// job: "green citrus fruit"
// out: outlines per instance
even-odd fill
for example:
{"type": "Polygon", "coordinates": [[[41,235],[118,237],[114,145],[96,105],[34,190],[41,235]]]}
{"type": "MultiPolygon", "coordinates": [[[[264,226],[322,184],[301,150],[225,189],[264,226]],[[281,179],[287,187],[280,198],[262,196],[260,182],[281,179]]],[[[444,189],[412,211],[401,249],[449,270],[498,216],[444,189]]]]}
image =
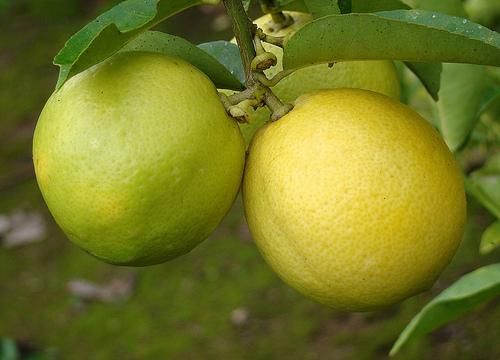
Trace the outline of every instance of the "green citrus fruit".
{"type": "Polygon", "coordinates": [[[132,265],[148,265],[162,262],[188,252],[211,233],[230,207],[239,189],[244,163],[245,146],[237,124],[227,115],[210,80],[196,68],[186,62],[158,54],[142,52],[131,52],[120,54],[72,78],[48,100],[35,129],[33,154],[37,179],[44,198],[56,221],[71,240],[93,255],[110,263],[132,265]]]}
{"type": "MultiPolygon", "coordinates": [[[[359,88],[378,92],[399,100],[400,94],[400,84],[396,68],[392,61],[381,60],[383,61],[348,61],[335,63],[333,67],[329,67],[328,64],[319,64],[299,69],[279,82],[272,90],[283,102],[292,102],[302,94],[315,90],[341,88],[359,88]]],[[[273,31],[273,23],[270,15],[266,15],[254,21],[267,34],[288,38],[300,28],[312,20],[311,15],[298,12],[286,12],[294,18],[294,23],[288,27],[277,31],[273,31]]],[[[270,114],[268,108],[261,108],[252,114],[249,123],[241,126],[243,134],[248,144],[255,131],[263,125],[269,118],[270,114]]],[[[283,50],[279,47],[264,42],[265,50],[277,56],[278,64],[264,72],[270,78],[283,69],[282,64],[283,50]]]]}
{"type": "Polygon", "coordinates": [[[342,310],[365,311],[392,304],[429,288],[455,253],[463,233],[466,211],[465,195],[461,175],[452,155],[439,135],[426,121],[408,107],[383,95],[361,89],[339,89],[319,91],[299,98],[294,109],[278,121],[270,123],[259,130],[250,145],[243,185],[244,206],[249,227],[257,245],[267,261],[283,280],[306,295],[320,302],[342,310]]]}

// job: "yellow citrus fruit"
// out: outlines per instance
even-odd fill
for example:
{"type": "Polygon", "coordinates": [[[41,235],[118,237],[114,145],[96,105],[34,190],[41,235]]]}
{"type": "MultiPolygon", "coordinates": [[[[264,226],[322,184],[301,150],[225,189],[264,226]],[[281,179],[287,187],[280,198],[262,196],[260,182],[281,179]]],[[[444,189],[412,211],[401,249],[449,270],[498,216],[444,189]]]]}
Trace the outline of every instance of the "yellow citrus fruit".
{"type": "MultiPolygon", "coordinates": [[[[400,94],[400,84],[396,68],[392,61],[382,60],[380,61],[347,61],[335,63],[333,67],[329,67],[328,64],[319,64],[299,69],[279,82],[272,90],[277,96],[285,102],[292,102],[302,94],[315,90],[341,88],[359,88],[378,92],[399,100],[400,94]]],[[[286,12],[294,18],[294,23],[288,27],[277,31],[273,30],[273,23],[270,15],[263,16],[254,21],[265,33],[275,36],[288,38],[300,28],[312,20],[311,15],[298,12],[286,12]]],[[[242,125],[242,131],[247,143],[256,131],[269,119],[270,114],[268,108],[261,108],[252,114],[249,124],[242,125]]],[[[280,47],[266,43],[264,43],[265,50],[277,56],[278,64],[264,72],[270,78],[283,69],[282,64],[283,51],[280,47]]]]}
{"type": "Polygon", "coordinates": [[[423,118],[406,106],[383,95],[360,89],[321,90],[299,98],[294,109],[280,120],[270,123],[259,130],[250,145],[243,185],[244,206],[249,227],[256,243],[266,260],[284,281],[306,295],[320,302],[342,310],[365,311],[392,304],[429,288],[454,254],[462,236],[466,212],[465,196],[461,175],[452,155],[439,135],[423,118]]]}
{"type": "Polygon", "coordinates": [[[131,52],[120,54],[72,78],[48,100],[36,126],[33,148],[34,163],[38,182],[45,200],[56,221],[71,240],[93,255],[110,263],[132,265],[147,265],[159,263],[188,252],[211,233],[230,207],[238,191],[243,170],[245,145],[237,124],[226,113],[210,80],[196,68],[186,62],[158,54],[142,52],[131,52]]]}

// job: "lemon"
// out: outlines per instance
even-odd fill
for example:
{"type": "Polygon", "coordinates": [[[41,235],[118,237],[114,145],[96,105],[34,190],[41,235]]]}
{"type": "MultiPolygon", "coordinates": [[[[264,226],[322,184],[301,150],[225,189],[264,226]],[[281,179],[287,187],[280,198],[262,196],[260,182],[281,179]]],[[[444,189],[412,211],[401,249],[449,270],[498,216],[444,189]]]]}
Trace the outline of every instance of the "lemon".
{"type": "Polygon", "coordinates": [[[147,265],[159,263],[188,252],[211,233],[230,207],[239,189],[244,163],[245,146],[237,124],[227,115],[210,80],[196,68],[183,61],[158,54],[142,52],[131,52],[120,54],[72,78],[48,100],[38,121],[34,135],[33,154],[37,179],[44,198],[56,221],[71,240],[93,255],[110,263],[129,265],[147,265]]]}
{"type": "Polygon", "coordinates": [[[320,302],[341,310],[366,311],[392,304],[429,288],[455,253],[462,236],[466,213],[465,195],[461,175],[452,155],[439,135],[423,118],[406,106],[383,95],[361,89],[338,89],[321,91],[299,97],[293,110],[281,119],[265,126],[257,132],[249,148],[243,186],[244,207],[249,227],[257,245],[266,260],[283,280],[304,294],[320,302]]]}
{"type": "MultiPolygon", "coordinates": [[[[336,62],[332,68],[326,64],[319,64],[299,69],[281,80],[277,85],[272,88],[273,92],[284,102],[292,102],[302,94],[315,90],[341,88],[360,88],[381,93],[396,99],[400,98],[400,84],[396,68],[392,61],[382,60],[372,61],[352,61],[336,62]]],[[[263,16],[254,21],[265,33],[275,36],[288,38],[299,29],[312,20],[312,15],[298,12],[286,12],[294,18],[294,23],[288,27],[277,31],[273,30],[273,23],[270,15],[263,16]]],[[[268,108],[261,108],[252,114],[249,123],[241,126],[244,137],[248,143],[255,132],[259,128],[269,119],[270,114],[268,108]]],[[[278,61],[277,65],[265,71],[266,77],[271,78],[283,69],[282,61],[283,51],[280,47],[263,42],[265,50],[276,55],[278,61]]]]}

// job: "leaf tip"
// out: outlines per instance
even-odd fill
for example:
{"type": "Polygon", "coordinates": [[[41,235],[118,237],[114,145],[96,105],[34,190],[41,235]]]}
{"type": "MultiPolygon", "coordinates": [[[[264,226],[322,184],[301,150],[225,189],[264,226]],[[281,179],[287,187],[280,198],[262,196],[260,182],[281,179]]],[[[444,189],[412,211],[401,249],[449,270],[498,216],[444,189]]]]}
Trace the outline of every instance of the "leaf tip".
{"type": "Polygon", "coordinates": [[[402,346],[404,342],[404,341],[401,340],[401,334],[393,345],[389,352],[389,357],[393,357],[398,353],[402,346]]]}

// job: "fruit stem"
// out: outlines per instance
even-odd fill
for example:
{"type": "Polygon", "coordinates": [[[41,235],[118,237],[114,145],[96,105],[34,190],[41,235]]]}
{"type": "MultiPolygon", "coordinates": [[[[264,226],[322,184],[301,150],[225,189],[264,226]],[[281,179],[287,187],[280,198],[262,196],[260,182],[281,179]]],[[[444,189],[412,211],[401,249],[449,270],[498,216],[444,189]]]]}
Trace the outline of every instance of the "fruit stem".
{"type": "Polygon", "coordinates": [[[224,5],[231,20],[234,34],[240,50],[240,54],[242,59],[245,71],[245,78],[247,87],[251,87],[254,83],[254,80],[252,76],[251,62],[256,55],[256,51],[254,46],[253,39],[255,30],[255,26],[248,17],[244,8],[241,0],[223,0],[224,5]]]}
{"type": "Polygon", "coordinates": [[[283,104],[279,99],[272,91],[270,88],[266,87],[266,90],[264,94],[264,101],[271,111],[272,112],[271,119],[272,121],[276,121],[285,115],[294,108],[292,105],[287,103],[283,104]]]}
{"type": "Polygon", "coordinates": [[[264,74],[255,72],[253,74],[256,79],[264,85],[268,87],[272,87],[274,86],[280,81],[287,76],[294,72],[294,70],[282,70],[269,80],[264,74]]]}
{"type": "Polygon", "coordinates": [[[232,105],[236,105],[241,102],[250,99],[255,99],[254,88],[252,87],[253,88],[248,88],[243,91],[228,96],[229,103],[232,105]]]}
{"type": "Polygon", "coordinates": [[[256,34],[260,39],[261,40],[267,43],[283,48],[284,44],[284,37],[277,37],[269,35],[265,33],[264,33],[262,29],[258,28],[256,34]]]}
{"type": "Polygon", "coordinates": [[[276,30],[290,26],[294,21],[292,17],[286,14],[279,10],[279,6],[277,4],[275,0],[260,0],[261,8],[262,11],[271,15],[272,20],[276,25],[276,30]]]}
{"type": "MultiPolygon", "coordinates": [[[[283,104],[270,88],[257,79],[254,74],[258,73],[256,66],[255,62],[253,70],[252,63],[257,54],[254,39],[256,39],[257,29],[256,25],[250,20],[243,6],[242,0],[223,0],[224,5],[231,20],[234,34],[239,47],[242,60],[245,72],[245,83],[248,90],[254,92],[255,98],[259,103],[262,99],[272,112],[271,120],[276,120],[283,116],[294,107],[289,104],[283,104]]],[[[236,98],[231,99],[222,97],[226,103],[225,105],[229,113],[235,109],[226,106],[230,102],[236,101],[236,98]]],[[[270,59],[264,59],[266,63],[270,59]]],[[[261,76],[265,77],[263,72],[261,76]]],[[[241,96],[247,96],[247,94],[241,96]]]]}

